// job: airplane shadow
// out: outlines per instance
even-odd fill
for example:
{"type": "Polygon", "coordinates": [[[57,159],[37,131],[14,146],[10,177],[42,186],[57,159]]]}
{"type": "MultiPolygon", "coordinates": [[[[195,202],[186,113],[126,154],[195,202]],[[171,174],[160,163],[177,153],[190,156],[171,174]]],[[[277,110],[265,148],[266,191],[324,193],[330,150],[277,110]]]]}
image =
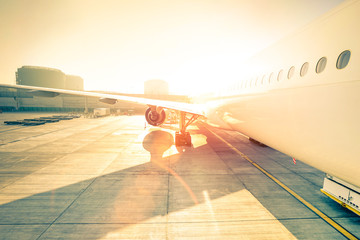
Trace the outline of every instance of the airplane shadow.
{"type": "MultiPolygon", "coordinates": [[[[204,192],[208,193],[208,198],[213,200],[243,189],[242,185],[236,183],[236,179],[229,175],[216,175],[217,169],[207,168],[210,172],[214,171],[215,174],[205,174],[197,172],[195,177],[190,168],[197,162],[190,155],[201,153],[206,145],[196,148],[180,149],[180,153],[165,157],[162,155],[174,144],[173,135],[166,131],[156,130],[149,133],[145,136],[142,145],[151,155],[149,162],[125,169],[85,180],[53,190],[36,194],[4,204],[0,206],[0,225],[11,225],[44,226],[38,230],[44,232],[40,239],[53,238],[55,233],[66,239],[99,239],[128,226],[144,223],[145,227],[164,226],[167,221],[168,214],[192,207],[205,202],[204,192]],[[225,185],[221,185],[218,180],[223,178],[227,180],[225,185]]],[[[145,229],[143,234],[147,234],[145,229]]]]}
{"type": "MultiPolygon", "coordinates": [[[[150,158],[148,162],[121,170],[112,172],[49,191],[45,191],[28,197],[0,205],[0,226],[16,226],[17,231],[26,231],[31,228],[39,234],[43,233],[39,239],[54,238],[59,235],[63,239],[97,239],[109,237],[116,238],[117,232],[127,233],[133,237],[134,233],[139,239],[148,237],[149,233],[158,227],[158,232],[167,232],[166,223],[174,224],[189,221],[194,221],[198,219],[191,219],[181,212],[199,206],[203,203],[208,204],[209,199],[213,201],[245,189],[244,185],[234,175],[219,168],[208,156],[203,156],[207,148],[215,146],[219,152],[228,151],[228,147],[209,134],[200,126],[200,130],[190,130],[193,135],[200,133],[206,138],[205,145],[197,147],[180,149],[176,154],[164,155],[174,144],[173,136],[168,132],[160,130],[151,131],[143,138],[142,147],[150,153],[150,158]],[[28,226],[25,230],[17,228],[20,226],[28,226]]],[[[278,209],[256,195],[256,190],[254,195],[264,207],[277,218],[282,215],[276,213],[278,209]]],[[[278,220],[296,236],[297,229],[287,221],[278,220]]],[[[271,197],[277,193],[270,190],[267,197],[271,197]]],[[[191,217],[202,216],[203,212],[191,217]]],[[[117,238],[127,238],[125,234],[117,238]]],[[[211,222],[211,218],[204,221],[211,222]]]]}

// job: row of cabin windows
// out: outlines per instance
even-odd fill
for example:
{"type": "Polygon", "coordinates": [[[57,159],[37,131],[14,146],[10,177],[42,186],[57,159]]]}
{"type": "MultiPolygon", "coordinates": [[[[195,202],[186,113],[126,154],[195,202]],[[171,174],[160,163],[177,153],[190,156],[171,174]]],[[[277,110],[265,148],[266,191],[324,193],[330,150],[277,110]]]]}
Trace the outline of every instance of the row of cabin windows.
{"type": "MultiPolygon", "coordinates": [[[[274,81],[275,79],[275,74],[271,73],[268,78],[267,75],[263,75],[262,78],[259,77],[248,82],[246,81],[241,84],[241,87],[247,87],[256,85],[257,86],[261,84],[265,84],[266,82],[270,83],[274,81]]],[[[339,56],[336,63],[336,67],[337,69],[341,69],[345,68],[348,64],[350,59],[351,53],[349,50],[344,50],[339,56]]],[[[327,61],[327,57],[323,57],[318,60],[318,61],[316,65],[315,72],[318,74],[324,71],[326,67],[327,61]]],[[[309,69],[309,62],[305,62],[302,66],[300,70],[300,76],[303,77],[306,75],[309,69]]],[[[294,76],[295,72],[295,68],[296,67],[292,66],[287,73],[287,78],[290,79],[294,76]]],[[[284,69],[280,70],[276,78],[278,82],[283,79],[284,73],[284,69]]]]}

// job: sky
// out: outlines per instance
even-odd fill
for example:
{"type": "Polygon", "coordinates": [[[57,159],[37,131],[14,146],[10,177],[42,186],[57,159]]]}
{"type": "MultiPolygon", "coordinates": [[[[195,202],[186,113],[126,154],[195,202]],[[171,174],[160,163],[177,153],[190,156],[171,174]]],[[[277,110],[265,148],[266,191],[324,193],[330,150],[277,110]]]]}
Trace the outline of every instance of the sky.
{"type": "Polygon", "coordinates": [[[143,93],[143,82],[154,79],[166,80],[169,84],[170,92],[176,94],[197,94],[209,91],[219,82],[223,83],[237,80],[241,73],[241,63],[246,59],[320,16],[344,0],[186,0],[0,0],[0,83],[15,83],[15,71],[24,65],[49,67],[59,69],[67,74],[82,76],[85,90],[101,90],[134,93],[143,93]]]}

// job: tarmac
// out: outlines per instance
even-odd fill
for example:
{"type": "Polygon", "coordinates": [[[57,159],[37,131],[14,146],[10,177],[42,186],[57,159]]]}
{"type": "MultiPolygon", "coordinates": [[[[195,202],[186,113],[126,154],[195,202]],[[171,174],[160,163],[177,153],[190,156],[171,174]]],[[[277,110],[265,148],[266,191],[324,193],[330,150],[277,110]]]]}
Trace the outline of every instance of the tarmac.
{"type": "Polygon", "coordinates": [[[49,113],[1,113],[0,118],[0,239],[282,239],[347,239],[343,235],[228,146],[210,131],[216,133],[249,158],[356,237],[360,238],[360,218],[321,193],[324,173],[299,161],[294,164],[292,158],[268,147],[255,144],[239,133],[212,128],[201,122],[194,123],[189,129],[194,146],[179,148],[174,147],[174,134],[176,125],[166,125],[162,128],[146,126],[144,116],[112,116],[101,118],[79,118],[33,126],[4,125],[3,121],[53,115],[49,113]]]}

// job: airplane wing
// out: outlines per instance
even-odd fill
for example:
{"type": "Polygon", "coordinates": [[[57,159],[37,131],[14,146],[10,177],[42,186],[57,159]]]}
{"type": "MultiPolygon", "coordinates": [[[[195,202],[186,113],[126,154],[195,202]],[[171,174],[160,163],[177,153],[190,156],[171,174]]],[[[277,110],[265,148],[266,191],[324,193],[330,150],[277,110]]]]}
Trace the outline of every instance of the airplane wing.
{"type": "Polygon", "coordinates": [[[85,96],[99,98],[99,101],[111,104],[114,104],[118,101],[124,101],[142,104],[150,106],[145,113],[145,119],[150,125],[159,126],[165,121],[166,117],[164,109],[176,110],[180,112],[179,121],[179,130],[181,131],[176,132],[175,139],[175,144],[178,146],[191,146],[191,135],[185,130],[188,126],[201,116],[205,116],[205,109],[202,105],[179,102],[161,100],[127,96],[102,93],[69,90],[30,86],[22,85],[0,84],[0,87],[27,90],[33,93],[34,96],[54,97],[60,94],[74,95],[79,96],[85,96]]]}
{"type": "Polygon", "coordinates": [[[137,103],[152,106],[156,106],[161,107],[167,109],[176,110],[187,113],[201,116],[205,116],[205,112],[202,110],[200,105],[180,102],[169,101],[153,99],[127,96],[110,94],[102,93],[91,92],[60,89],[41,87],[22,85],[4,84],[0,84],[0,87],[18,89],[28,90],[34,93],[34,95],[51,97],[49,96],[56,96],[60,94],[74,95],[79,96],[85,96],[98,98],[107,103],[113,104],[119,101],[123,101],[137,103]],[[45,94],[38,94],[43,93],[45,94]]]}

